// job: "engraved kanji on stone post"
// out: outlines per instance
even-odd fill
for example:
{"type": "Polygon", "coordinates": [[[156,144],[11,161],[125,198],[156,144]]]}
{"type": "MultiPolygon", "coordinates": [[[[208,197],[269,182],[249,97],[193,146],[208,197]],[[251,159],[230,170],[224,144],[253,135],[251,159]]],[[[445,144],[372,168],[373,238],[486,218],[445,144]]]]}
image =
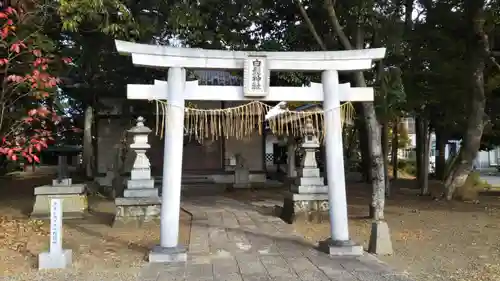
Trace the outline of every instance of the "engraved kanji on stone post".
{"type": "Polygon", "coordinates": [[[60,269],[68,267],[72,264],[72,249],[63,249],[62,242],[62,237],[63,233],[62,228],[63,212],[62,203],[63,205],[63,200],[59,198],[53,198],[50,202],[50,247],[48,252],[44,252],[39,255],[39,269],[60,269]]]}

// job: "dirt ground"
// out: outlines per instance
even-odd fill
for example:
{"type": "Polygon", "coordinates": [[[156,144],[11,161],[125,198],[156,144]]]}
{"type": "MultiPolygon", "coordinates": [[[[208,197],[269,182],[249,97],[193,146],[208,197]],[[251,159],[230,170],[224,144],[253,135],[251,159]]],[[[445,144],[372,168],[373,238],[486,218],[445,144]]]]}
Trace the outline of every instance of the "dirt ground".
{"type": "MultiPolygon", "coordinates": [[[[426,197],[417,197],[417,191],[408,188],[416,184],[408,180],[393,184],[393,196],[386,201],[386,207],[385,216],[391,230],[394,251],[394,255],[380,258],[400,271],[407,273],[418,281],[431,280],[488,281],[500,281],[500,198],[495,196],[481,197],[481,203],[477,205],[458,202],[436,202],[426,197]]],[[[350,184],[348,188],[349,213],[350,219],[349,223],[352,239],[368,248],[371,221],[367,217],[371,194],[371,187],[364,184],[350,184]]],[[[329,224],[295,223],[296,231],[312,243],[316,243],[329,237],[329,224]]],[[[239,191],[226,195],[239,200],[261,201],[266,199],[282,200],[282,190],[252,192],[248,191],[239,191]]]]}
{"type": "MultiPolygon", "coordinates": [[[[408,187],[416,185],[410,180],[393,183],[393,194],[386,202],[386,219],[391,229],[394,251],[394,255],[380,258],[401,271],[407,272],[417,280],[488,281],[500,281],[500,198],[496,196],[484,196],[478,205],[456,202],[435,202],[429,198],[416,196],[416,192],[408,187]]],[[[73,250],[74,268],[78,270],[109,270],[115,268],[129,268],[142,264],[149,248],[158,242],[159,234],[158,228],[113,228],[109,227],[114,211],[113,202],[93,195],[89,201],[92,213],[85,221],[64,222],[64,247],[73,250]]],[[[0,263],[0,271],[5,276],[14,275],[19,272],[36,271],[37,255],[41,252],[47,250],[49,239],[47,222],[29,220],[27,216],[32,206],[33,187],[49,183],[53,175],[36,173],[37,177],[29,177],[26,173],[20,177],[0,179],[0,263]]],[[[371,187],[363,184],[352,184],[347,187],[348,194],[351,236],[357,242],[367,247],[370,229],[370,220],[366,218],[371,195],[371,187]]],[[[262,202],[282,202],[284,188],[254,191],[240,190],[225,194],[226,196],[258,205],[262,202]]],[[[313,243],[329,237],[329,223],[318,224],[298,223],[295,226],[297,232],[313,243]]],[[[181,212],[181,243],[188,245],[191,218],[187,213],[181,212]]]]}
{"type": "MultiPolygon", "coordinates": [[[[135,228],[130,227],[122,228],[114,228],[110,227],[114,212],[114,202],[97,196],[91,196],[89,200],[90,215],[83,220],[65,221],[63,227],[63,247],[73,251],[73,268],[80,271],[103,270],[110,270],[118,268],[129,268],[138,266],[144,263],[149,249],[159,241],[159,228],[154,226],[135,228]]],[[[33,188],[50,182],[53,175],[37,172],[35,176],[29,176],[29,173],[22,173],[13,178],[0,178],[0,270],[3,276],[15,275],[22,272],[37,271],[37,261],[39,253],[48,250],[49,240],[49,223],[37,220],[29,220],[27,215],[31,210],[33,202],[33,188]]],[[[181,211],[180,242],[188,247],[191,222],[191,218],[188,213],[181,211]]]]}

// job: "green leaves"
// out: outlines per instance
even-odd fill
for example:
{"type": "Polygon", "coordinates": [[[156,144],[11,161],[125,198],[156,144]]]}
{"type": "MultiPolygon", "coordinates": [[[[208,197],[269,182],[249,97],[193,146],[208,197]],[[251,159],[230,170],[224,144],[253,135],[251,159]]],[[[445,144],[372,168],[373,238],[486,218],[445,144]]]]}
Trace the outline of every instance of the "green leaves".
{"type": "Polygon", "coordinates": [[[65,0],[59,2],[57,10],[62,22],[62,27],[63,31],[77,32],[82,28],[86,29],[88,27],[95,28],[104,33],[119,38],[127,38],[136,36],[139,32],[138,27],[132,14],[126,4],[119,0],[65,0]]]}
{"type": "Polygon", "coordinates": [[[377,114],[380,119],[385,120],[391,120],[402,115],[403,106],[406,101],[406,93],[403,84],[401,70],[397,67],[393,67],[384,68],[379,75],[379,84],[375,87],[376,95],[375,97],[377,114]]]}

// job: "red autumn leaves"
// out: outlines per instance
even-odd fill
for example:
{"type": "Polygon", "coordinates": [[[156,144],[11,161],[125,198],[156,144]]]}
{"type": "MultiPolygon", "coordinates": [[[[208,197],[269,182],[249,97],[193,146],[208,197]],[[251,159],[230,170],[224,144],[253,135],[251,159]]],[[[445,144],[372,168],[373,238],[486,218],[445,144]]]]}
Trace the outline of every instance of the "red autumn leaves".
{"type": "Polygon", "coordinates": [[[5,20],[5,24],[3,26],[0,30],[0,37],[3,39],[7,38],[10,32],[12,32],[17,28],[14,26],[14,22],[11,17],[16,15],[17,13],[15,10],[10,7],[8,7],[3,11],[5,12],[0,12],[0,19],[1,19],[5,20]]]}
{"type": "MultiPolygon", "coordinates": [[[[0,72],[4,74],[1,91],[3,97],[7,96],[8,100],[0,101],[4,104],[12,104],[16,106],[16,101],[34,98],[26,103],[36,107],[26,109],[26,115],[18,120],[15,120],[7,126],[0,121],[0,155],[5,155],[9,159],[15,161],[23,158],[30,162],[39,162],[39,158],[36,154],[46,147],[48,142],[53,140],[54,128],[51,124],[57,124],[62,118],[45,105],[44,100],[52,94],[61,80],[48,72],[52,64],[58,62],[53,54],[46,54],[38,48],[33,38],[18,38],[16,32],[17,11],[9,7],[0,12],[0,48],[4,48],[3,53],[6,57],[0,57],[0,72]],[[28,69],[27,74],[19,74],[28,69]],[[20,64],[25,66],[20,68],[20,64]]],[[[62,63],[69,64],[73,61],[69,58],[61,58],[62,63]]]]}

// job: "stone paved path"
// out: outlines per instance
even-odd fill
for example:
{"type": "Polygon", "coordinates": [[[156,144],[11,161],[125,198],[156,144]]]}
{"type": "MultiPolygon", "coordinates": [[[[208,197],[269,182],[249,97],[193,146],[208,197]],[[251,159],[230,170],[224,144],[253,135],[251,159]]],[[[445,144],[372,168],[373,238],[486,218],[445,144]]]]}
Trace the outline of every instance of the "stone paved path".
{"type": "Polygon", "coordinates": [[[301,238],[294,234],[291,226],[286,224],[279,219],[260,212],[258,207],[243,203],[220,196],[204,196],[183,199],[183,208],[192,213],[193,221],[189,251],[188,262],[176,264],[149,264],[142,269],[139,275],[139,281],[206,281],[210,280],[219,281],[265,281],[269,280],[278,281],[323,281],[331,280],[354,281],[409,281],[409,279],[401,274],[396,273],[369,254],[359,258],[332,258],[315,250],[312,245],[305,243],[301,238]]]}

